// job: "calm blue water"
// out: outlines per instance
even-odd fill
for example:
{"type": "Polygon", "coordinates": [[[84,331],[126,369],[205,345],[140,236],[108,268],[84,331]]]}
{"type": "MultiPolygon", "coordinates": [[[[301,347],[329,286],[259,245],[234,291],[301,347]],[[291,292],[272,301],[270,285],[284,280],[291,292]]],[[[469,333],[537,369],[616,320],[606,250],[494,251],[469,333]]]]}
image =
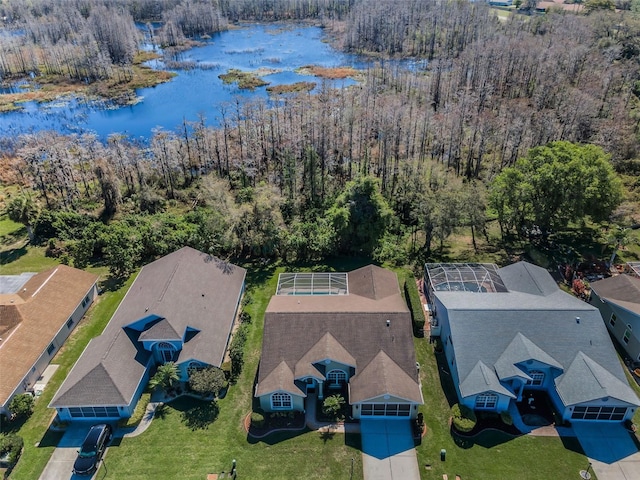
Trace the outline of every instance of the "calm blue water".
{"type": "MultiPolygon", "coordinates": [[[[238,96],[243,98],[268,97],[265,86],[252,92],[238,89],[236,85],[226,85],[217,77],[232,67],[247,71],[261,68],[276,69],[280,72],[261,76],[272,85],[311,81],[320,85],[321,79],[296,74],[293,70],[304,65],[339,66],[349,65],[361,68],[367,65],[356,56],[343,54],[322,41],[323,35],[320,27],[291,27],[253,24],[215,35],[205,46],[192,49],[182,54],[179,61],[193,61],[207,69],[177,70],[178,75],[171,82],[137,91],[141,101],[134,106],[116,107],[105,102],[89,103],[73,98],[41,105],[33,102],[26,103],[22,111],[0,114],[0,136],[15,135],[42,130],[55,130],[65,133],[95,132],[102,139],[115,132],[124,133],[136,138],[148,139],[154,128],[160,127],[166,130],[174,130],[184,121],[198,121],[203,115],[208,125],[217,125],[221,106],[235,101],[238,96]]],[[[355,82],[348,79],[334,82],[335,86],[349,85],[355,82]]],[[[157,63],[153,67],[164,68],[163,64],[157,63]]]]}

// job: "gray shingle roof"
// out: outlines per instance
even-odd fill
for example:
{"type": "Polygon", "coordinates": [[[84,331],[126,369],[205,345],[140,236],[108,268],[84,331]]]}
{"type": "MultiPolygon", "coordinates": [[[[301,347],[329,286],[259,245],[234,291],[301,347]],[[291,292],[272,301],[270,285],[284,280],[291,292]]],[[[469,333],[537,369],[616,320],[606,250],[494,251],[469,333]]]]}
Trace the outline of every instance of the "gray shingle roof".
{"type": "Polygon", "coordinates": [[[129,405],[144,374],[149,355],[138,340],[150,339],[154,340],[184,338],[189,328],[198,331],[196,335],[188,335],[177,361],[199,360],[204,363],[220,366],[223,360],[237,305],[244,284],[245,270],[188,247],[184,247],[143,267],[102,334],[89,344],[51,402],[51,407],[88,405],[129,405]],[[142,332],[136,322],[144,318],[159,318],[147,332],[142,332]],[[97,385],[101,380],[105,382],[104,388],[97,385]],[[102,368],[110,381],[101,374],[102,368]]]}
{"type": "Polygon", "coordinates": [[[517,364],[522,363],[528,360],[536,360],[561,370],[563,366],[552,357],[541,349],[521,333],[517,333],[513,340],[498,359],[494,367],[499,378],[503,380],[511,377],[516,376],[530,380],[530,378],[524,371],[517,367],[517,364]]]}
{"type": "Polygon", "coordinates": [[[634,392],[630,389],[628,384],[615,377],[606,369],[582,352],[578,352],[573,361],[565,373],[556,379],[557,390],[566,406],[573,405],[609,397],[623,401],[633,405],[640,406],[638,399],[634,392]]]}
{"type": "MultiPolygon", "coordinates": [[[[510,375],[505,364],[510,359],[521,361],[527,356],[564,370],[565,374],[580,352],[597,362],[611,382],[623,389],[625,398],[636,398],[627,381],[598,309],[560,290],[546,271],[528,264],[517,264],[499,270],[509,289],[517,289],[503,293],[435,292],[437,296],[446,307],[455,354],[458,377],[474,386],[469,391],[476,390],[476,386],[486,380],[478,377],[473,381],[468,377],[481,374],[477,366],[479,360],[491,368],[496,365],[497,373],[505,378],[510,375]],[[523,350],[518,354],[513,341],[520,343],[523,350]],[[550,287],[555,284],[555,291],[550,287]]],[[[578,383],[567,381],[564,387],[564,395],[568,398],[585,394],[572,391],[578,383]]],[[[602,392],[593,390],[594,399],[602,392]]]]}
{"type": "Polygon", "coordinates": [[[487,392],[493,392],[515,398],[515,395],[503,386],[497,376],[493,368],[488,367],[484,362],[478,361],[474,366],[466,377],[460,383],[460,390],[463,397],[466,397],[487,392]]]}
{"type": "Polygon", "coordinates": [[[631,275],[621,274],[597,281],[593,282],[590,286],[592,290],[600,298],[619,305],[624,308],[636,314],[640,314],[640,279],[631,275]]]}
{"type": "MultiPolygon", "coordinates": [[[[376,266],[368,266],[349,273],[349,295],[331,296],[273,296],[265,314],[262,355],[255,394],[259,396],[281,389],[291,388],[294,371],[297,377],[307,370],[316,376],[310,362],[307,369],[301,365],[302,361],[314,362],[328,357],[357,367],[353,381],[381,351],[406,375],[400,376],[402,387],[396,392],[387,393],[400,396],[414,388],[419,392],[410,312],[400,294],[397,278],[394,273],[376,266]],[[284,370],[283,361],[293,376],[277,380],[284,370]],[[278,381],[286,382],[288,386],[278,385],[278,381]]],[[[358,398],[373,398],[380,387],[374,382],[356,382],[357,386],[351,385],[351,394],[358,398]]]]}

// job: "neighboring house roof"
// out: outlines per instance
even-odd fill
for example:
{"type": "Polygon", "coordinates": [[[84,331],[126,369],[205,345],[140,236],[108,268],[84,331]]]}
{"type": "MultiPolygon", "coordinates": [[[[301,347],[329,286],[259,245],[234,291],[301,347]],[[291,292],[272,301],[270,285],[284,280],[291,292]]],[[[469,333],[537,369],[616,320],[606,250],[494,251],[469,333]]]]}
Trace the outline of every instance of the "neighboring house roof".
{"type": "Polygon", "coordinates": [[[52,341],[96,283],[98,276],[63,264],[37,274],[29,274],[18,276],[18,282],[12,282],[9,276],[3,276],[3,293],[0,293],[0,358],[0,405],[4,404],[52,341]]]}
{"type": "Polygon", "coordinates": [[[640,315],[640,278],[631,275],[621,274],[590,283],[591,290],[600,298],[604,300],[618,305],[634,313],[640,315]]]}
{"type": "Polygon", "coordinates": [[[184,340],[177,362],[197,360],[203,363],[218,366],[222,364],[238,301],[243,288],[246,270],[191,248],[184,247],[143,267],[100,337],[93,340],[85,350],[51,402],[51,407],[63,407],[83,405],[129,405],[145,373],[150,354],[142,348],[142,340],[184,340]],[[86,390],[92,388],[98,378],[106,381],[106,390],[94,394],[86,390]]]}
{"type": "Polygon", "coordinates": [[[309,376],[324,378],[314,364],[329,359],[354,367],[356,372],[350,381],[350,398],[371,398],[380,392],[422,403],[416,366],[410,313],[401,295],[395,273],[376,266],[368,266],[348,273],[348,294],[331,296],[277,295],[272,298],[266,310],[262,353],[255,395],[260,396],[279,390],[293,391],[293,380],[309,376]],[[382,375],[389,371],[393,379],[358,380],[359,376],[375,372],[376,368],[366,369],[375,360],[374,365],[383,364],[385,370],[377,372],[382,375]]]}
{"type": "MultiPolygon", "coordinates": [[[[635,404],[639,404],[637,398],[626,382],[626,378],[599,312],[596,308],[560,290],[545,269],[523,262],[499,269],[500,275],[509,291],[501,293],[434,292],[446,308],[456,360],[454,367],[457,371],[461,386],[461,393],[477,391],[477,386],[487,382],[486,371],[478,367],[479,361],[496,372],[497,377],[506,378],[517,373],[517,365],[528,360],[536,360],[567,372],[578,355],[584,354],[598,363],[608,380],[625,389],[624,397],[635,398],[635,404]]],[[[568,381],[563,385],[565,398],[580,396],[577,387],[578,382],[568,381]]],[[[592,393],[596,399],[602,392],[594,387],[592,393]]]]}

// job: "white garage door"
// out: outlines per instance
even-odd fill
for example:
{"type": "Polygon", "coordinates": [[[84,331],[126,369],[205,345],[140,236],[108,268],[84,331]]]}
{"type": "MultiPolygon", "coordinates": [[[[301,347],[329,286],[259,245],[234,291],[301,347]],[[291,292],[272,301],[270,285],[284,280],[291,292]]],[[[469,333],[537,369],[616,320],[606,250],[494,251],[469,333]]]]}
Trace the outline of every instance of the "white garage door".
{"type": "Polygon", "coordinates": [[[361,416],[400,417],[406,417],[410,416],[410,411],[411,405],[407,404],[389,403],[378,403],[374,404],[370,403],[361,405],[361,416]]]}

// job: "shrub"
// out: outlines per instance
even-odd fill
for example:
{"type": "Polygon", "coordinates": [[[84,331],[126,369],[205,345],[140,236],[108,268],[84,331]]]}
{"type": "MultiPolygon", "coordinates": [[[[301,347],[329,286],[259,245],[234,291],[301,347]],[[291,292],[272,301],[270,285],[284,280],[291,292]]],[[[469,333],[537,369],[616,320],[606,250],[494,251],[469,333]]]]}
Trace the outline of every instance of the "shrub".
{"type": "Polygon", "coordinates": [[[15,465],[20,457],[24,443],[22,437],[12,433],[5,435],[0,433],[0,456],[9,453],[9,457],[8,460],[11,465],[15,465]]]}
{"type": "Polygon", "coordinates": [[[203,396],[216,396],[224,386],[226,380],[224,372],[220,369],[214,366],[210,366],[203,369],[194,371],[190,375],[188,385],[191,390],[203,396]]]}
{"type": "Polygon", "coordinates": [[[231,362],[231,371],[230,380],[234,380],[237,379],[241,372],[244,361],[243,355],[244,353],[244,347],[246,342],[248,329],[248,323],[243,323],[238,327],[233,336],[229,350],[229,355],[231,362]]]}
{"type": "Polygon", "coordinates": [[[220,367],[223,372],[224,372],[225,376],[225,377],[228,381],[231,377],[231,362],[227,361],[225,361],[220,367]]]}
{"type": "Polygon", "coordinates": [[[410,311],[411,315],[414,333],[415,337],[420,337],[424,336],[425,318],[424,314],[422,310],[422,306],[417,288],[415,285],[415,279],[409,275],[406,279],[403,286],[404,295],[410,311]]]}
{"type": "Polygon", "coordinates": [[[251,425],[257,428],[262,428],[265,424],[265,419],[263,414],[258,412],[252,412],[251,415],[251,425]]]}
{"type": "Polygon", "coordinates": [[[29,417],[33,413],[35,401],[34,397],[31,394],[25,393],[14,396],[9,405],[9,409],[15,417],[29,417]]]}
{"type": "Polygon", "coordinates": [[[476,416],[472,409],[464,405],[456,404],[451,407],[452,425],[458,432],[467,433],[473,430],[477,422],[476,416]]]}
{"type": "Polygon", "coordinates": [[[513,419],[511,415],[508,411],[504,411],[500,413],[500,417],[502,421],[504,424],[509,426],[513,425],[513,419]]]}
{"type": "Polygon", "coordinates": [[[322,410],[324,415],[328,417],[336,419],[340,413],[342,408],[345,403],[345,398],[341,395],[337,394],[326,397],[323,403],[322,410]]]}
{"type": "Polygon", "coordinates": [[[242,324],[250,324],[252,319],[250,314],[246,311],[242,311],[239,318],[242,324]]]}
{"type": "Polygon", "coordinates": [[[146,409],[150,401],[151,397],[151,393],[143,393],[137,403],[134,411],[131,417],[119,421],[118,426],[125,428],[135,427],[139,424],[143,417],[146,411],[146,409]]]}

